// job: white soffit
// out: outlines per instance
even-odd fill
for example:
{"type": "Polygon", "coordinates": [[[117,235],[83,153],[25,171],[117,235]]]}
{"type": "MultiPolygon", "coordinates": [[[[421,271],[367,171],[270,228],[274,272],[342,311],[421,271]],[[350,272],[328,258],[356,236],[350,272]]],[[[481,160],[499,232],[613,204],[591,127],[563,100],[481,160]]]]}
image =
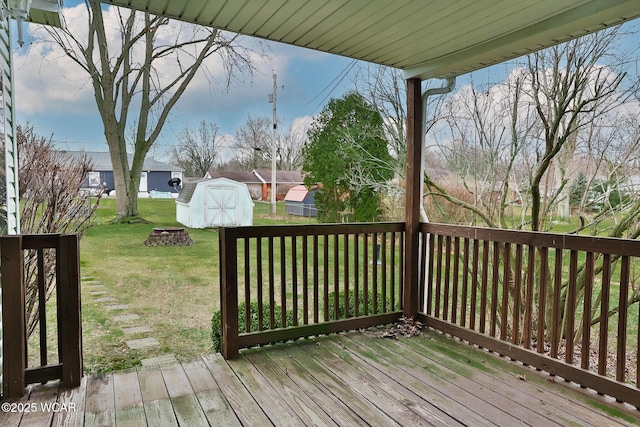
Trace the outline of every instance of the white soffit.
{"type": "Polygon", "coordinates": [[[346,0],[103,0],[106,3],[148,11],[152,13],[266,39],[299,46],[402,69],[408,77],[432,78],[459,75],[639,17],[640,13],[640,0],[346,0]]]}
{"type": "Polygon", "coordinates": [[[28,19],[31,22],[62,28],[62,20],[61,16],[62,10],[62,0],[32,0],[31,6],[28,19]]]}

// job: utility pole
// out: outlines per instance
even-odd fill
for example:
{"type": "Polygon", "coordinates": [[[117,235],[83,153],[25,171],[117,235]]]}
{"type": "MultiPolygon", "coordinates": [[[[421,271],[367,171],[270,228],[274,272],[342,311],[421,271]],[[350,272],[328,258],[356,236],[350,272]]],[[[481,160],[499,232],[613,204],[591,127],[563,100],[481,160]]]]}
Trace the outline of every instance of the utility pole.
{"type": "Polygon", "coordinates": [[[272,141],[272,165],[271,188],[271,216],[276,216],[276,194],[277,190],[276,169],[277,129],[277,109],[276,105],[277,91],[277,75],[273,71],[273,90],[269,102],[273,104],[273,118],[272,141]]]}

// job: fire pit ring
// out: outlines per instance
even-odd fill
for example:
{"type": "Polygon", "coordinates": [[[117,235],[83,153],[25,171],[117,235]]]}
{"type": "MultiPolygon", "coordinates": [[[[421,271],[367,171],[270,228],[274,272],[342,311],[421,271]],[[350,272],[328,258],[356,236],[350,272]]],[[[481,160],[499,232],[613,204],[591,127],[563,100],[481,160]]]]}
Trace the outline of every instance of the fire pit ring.
{"type": "Polygon", "coordinates": [[[160,227],[158,228],[154,228],[149,236],[144,243],[145,246],[190,246],[194,244],[184,227],[160,227]]]}

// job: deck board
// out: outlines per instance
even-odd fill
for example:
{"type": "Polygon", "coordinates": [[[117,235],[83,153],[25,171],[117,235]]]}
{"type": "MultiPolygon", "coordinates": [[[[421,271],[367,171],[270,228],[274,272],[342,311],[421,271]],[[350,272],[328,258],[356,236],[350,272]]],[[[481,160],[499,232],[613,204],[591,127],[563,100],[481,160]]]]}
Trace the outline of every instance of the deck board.
{"type": "Polygon", "coordinates": [[[564,426],[625,426],[640,425],[640,411],[529,368],[432,331],[429,338],[421,337],[391,339],[374,337],[371,332],[353,332],[244,350],[238,360],[226,361],[218,354],[204,356],[198,360],[159,366],[146,366],[130,370],[83,378],[80,387],[61,391],[57,382],[29,388],[27,394],[17,402],[37,405],[51,403],[74,405],[75,411],[67,412],[0,413],[0,426],[90,426],[94,425],[155,426],[325,425],[354,426],[378,425],[485,426],[495,425],[564,426]]]}
{"type": "Polygon", "coordinates": [[[97,375],[87,378],[86,388],[85,417],[84,426],[96,426],[115,425],[115,412],[114,410],[115,400],[112,375],[97,375]]]}
{"type": "Polygon", "coordinates": [[[125,426],[129,427],[142,426],[146,426],[146,420],[143,401],[137,374],[135,370],[125,371],[113,373],[113,382],[114,390],[119,390],[115,395],[115,418],[117,426],[125,426]]]}
{"type": "Polygon", "coordinates": [[[158,367],[138,368],[138,374],[146,417],[149,425],[177,426],[178,424],[164,381],[162,373],[158,367]]]}
{"type": "Polygon", "coordinates": [[[196,361],[183,364],[184,371],[188,378],[203,411],[208,421],[212,426],[217,424],[232,427],[241,426],[240,422],[215,381],[203,360],[196,361]]]}

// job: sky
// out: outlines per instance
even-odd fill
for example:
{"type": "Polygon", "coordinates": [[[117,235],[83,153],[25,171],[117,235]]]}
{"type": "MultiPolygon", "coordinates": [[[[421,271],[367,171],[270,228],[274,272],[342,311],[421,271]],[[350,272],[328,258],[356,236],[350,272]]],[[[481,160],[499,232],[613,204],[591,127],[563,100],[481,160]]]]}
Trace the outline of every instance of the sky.
{"type": "MultiPolygon", "coordinates": [[[[186,126],[195,127],[203,120],[219,125],[219,135],[234,135],[238,127],[245,123],[248,115],[272,117],[273,106],[267,99],[273,88],[273,74],[277,74],[277,114],[280,129],[285,129],[294,123],[310,123],[312,117],[320,112],[330,97],[339,97],[354,87],[351,78],[359,66],[351,59],[273,42],[265,42],[267,57],[255,59],[257,71],[251,80],[233,82],[227,89],[218,66],[208,66],[211,79],[200,73],[175,107],[160,137],[153,155],[162,159],[177,140],[177,136],[186,126]]],[[[102,124],[93,95],[93,90],[86,72],[46,42],[47,34],[35,25],[25,23],[25,46],[13,48],[17,118],[19,124],[31,123],[39,135],[50,136],[59,148],[71,150],[108,151],[104,137],[102,124]]],[[[84,2],[66,0],[63,14],[68,28],[81,32],[86,23],[84,2]]],[[[247,45],[257,43],[256,39],[244,38],[247,45]]],[[[115,15],[107,13],[107,19],[115,15]]]]}

